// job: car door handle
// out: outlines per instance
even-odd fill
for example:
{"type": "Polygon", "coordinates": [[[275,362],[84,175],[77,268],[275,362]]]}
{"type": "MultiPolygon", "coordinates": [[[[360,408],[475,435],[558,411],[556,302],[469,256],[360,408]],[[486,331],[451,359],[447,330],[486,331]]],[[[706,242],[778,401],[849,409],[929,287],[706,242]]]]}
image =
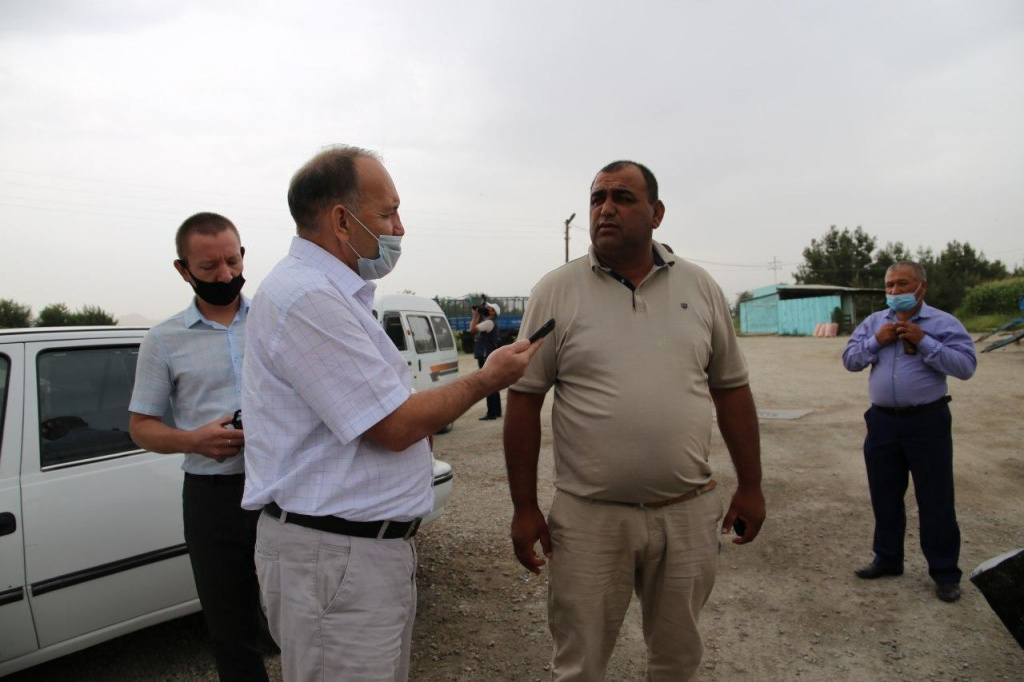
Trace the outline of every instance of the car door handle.
{"type": "Polygon", "coordinates": [[[9,512],[0,513],[0,536],[8,535],[14,533],[17,527],[16,519],[13,513],[9,512]]]}

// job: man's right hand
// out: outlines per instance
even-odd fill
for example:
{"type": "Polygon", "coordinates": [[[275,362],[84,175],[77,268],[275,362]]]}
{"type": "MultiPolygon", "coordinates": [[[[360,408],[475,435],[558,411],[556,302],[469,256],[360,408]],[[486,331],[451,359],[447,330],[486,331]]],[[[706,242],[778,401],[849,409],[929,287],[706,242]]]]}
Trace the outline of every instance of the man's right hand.
{"type": "Polygon", "coordinates": [[[547,523],[542,512],[536,507],[515,511],[511,526],[511,536],[516,556],[520,563],[534,574],[539,574],[542,567],[546,564],[546,560],[535,553],[535,545],[539,541],[545,557],[550,558],[552,553],[551,544],[547,523]]]}
{"type": "Polygon", "coordinates": [[[888,323],[879,328],[875,335],[876,339],[881,346],[885,346],[897,340],[898,336],[898,325],[895,323],[888,323]]]}
{"type": "Polygon", "coordinates": [[[494,385],[494,391],[501,390],[513,384],[522,377],[529,365],[530,360],[543,343],[543,340],[531,344],[528,339],[521,339],[512,344],[501,347],[489,354],[484,366],[481,370],[494,385]]]}
{"type": "Polygon", "coordinates": [[[229,429],[224,427],[233,420],[233,415],[227,415],[191,431],[192,445],[190,452],[211,458],[221,462],[230,457],[237,455],[244,444],[244,431],[239,429],[229,429]]]}

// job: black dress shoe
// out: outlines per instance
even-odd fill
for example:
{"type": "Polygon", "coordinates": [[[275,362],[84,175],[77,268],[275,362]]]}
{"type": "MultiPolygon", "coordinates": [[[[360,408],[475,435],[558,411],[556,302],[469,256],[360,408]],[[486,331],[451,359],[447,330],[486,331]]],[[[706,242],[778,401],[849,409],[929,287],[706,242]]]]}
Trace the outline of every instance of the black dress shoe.
{"type": "Polygon", "coordinates": [[[487,415],[484,416],[478,419],[481,421],[492,420],[494,420],[498,418],[493,416],[487,415]]]}
{"type": "Polygon", "coordinates": [[[903,574],[903,569],[888,569],[873,562],[855,570],[855,575],[859,578],[867,580],[871,580],[887,576],[899,576],[903,574]]]}
{"type": "Polygon", "coordinates": [[[938,583],[936,586],[936,594],[939,599],[949,603],[959,600],[962,594],[958,584],[952,583],[938,583]]]}

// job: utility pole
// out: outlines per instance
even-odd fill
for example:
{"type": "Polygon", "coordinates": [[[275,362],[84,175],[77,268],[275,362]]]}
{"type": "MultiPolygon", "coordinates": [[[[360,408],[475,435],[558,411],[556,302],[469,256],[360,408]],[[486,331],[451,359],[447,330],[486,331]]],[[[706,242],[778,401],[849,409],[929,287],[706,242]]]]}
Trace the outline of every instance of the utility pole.
{"type": "Polygon", "coordinates": [[[777,257],[773,257],[773,261],[769,262],[769,266],[774,272],[775,285],[778,285],[778,272],[781,267],[781,263],[777,257]]]}
{"type": "Polygon", "coordinates": [[[565,262],[568,263],[569,257],[569,234],[570,224],[575,216],[574,212],[565,222],[565,262]]]}

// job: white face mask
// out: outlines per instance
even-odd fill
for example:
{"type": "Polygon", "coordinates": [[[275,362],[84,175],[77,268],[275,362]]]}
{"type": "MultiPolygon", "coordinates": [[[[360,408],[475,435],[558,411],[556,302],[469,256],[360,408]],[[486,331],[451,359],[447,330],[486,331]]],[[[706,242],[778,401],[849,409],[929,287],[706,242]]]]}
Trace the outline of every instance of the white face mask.
{"type": "Polygon", "coordinates": [[[362,257],[349,240],[348,245],[358,257],[357,265],[360,276],[366,280],[380,279],[392,271],[401,254],[401,236],[389,235],[376,236],[357,218],[351,208],[349,208],[349,215],[379,243],[379,254],[374,260],[362,257]]]}

